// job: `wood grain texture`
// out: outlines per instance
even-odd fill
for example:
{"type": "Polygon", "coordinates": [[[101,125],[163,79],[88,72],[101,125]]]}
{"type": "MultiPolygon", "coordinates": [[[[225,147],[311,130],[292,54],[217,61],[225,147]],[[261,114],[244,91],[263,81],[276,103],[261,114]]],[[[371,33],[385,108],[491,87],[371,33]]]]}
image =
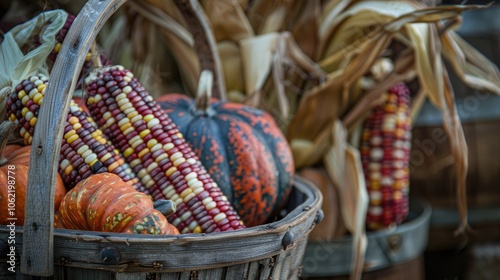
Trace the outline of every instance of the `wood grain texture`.
{"type": "Polygon", "coordinates": [[[114,279],[113,274],[112,272],[104,270],[91,270],[83,268],[75,267],[67,267],[65,268],[66,272],[66,277],[63,279],[67,279],[76,280],[76,279],[101,280],[114,279]]]}
{"type": "Polygon", "coordinates": [[[147,274],[145,273],[120,273],[120,272],[115,274],[115,280],[147,280],[147,274]]]}
{"type": "Polygon", "coordinates": [[[25,254],[21,257],[21,271],[26,274],[40,276],[49,276],[53,274],[53,217],[54,213],[53,208],[56,176],[62,136],[65,122],[71,96],[77,82],[78,74],[83,65],[85,57],[99,30],[115,10],[126,1],[120,0],[89,0],[75,19],[70,29],[53,68],[51,76],[56,78],[51,80],[46,90],[43,103],[40,107],[37,125],[33,138],[27,191],[23,250],[25,254]]]}
{"type": "Polygon", "coordinates": [[[164,273],[160,275],[159,276],[158,280],[179,280],[180,278],[180,277],[179,273],[164,273]]]}
{"type": "Polygon", "coordinates": [[[247,275],[247,273],[250,263],[245,263],[243,264],[235,265],[227,267],[224,280],[241,279],[246,279],[247,275]]]}

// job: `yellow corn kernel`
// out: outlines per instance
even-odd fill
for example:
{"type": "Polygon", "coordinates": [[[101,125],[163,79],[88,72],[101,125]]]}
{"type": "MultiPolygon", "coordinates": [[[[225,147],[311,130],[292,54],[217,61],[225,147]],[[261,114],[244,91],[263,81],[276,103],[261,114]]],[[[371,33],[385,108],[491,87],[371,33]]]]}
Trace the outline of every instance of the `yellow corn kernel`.
{"type": "Polygon", "coordinates": [[[173,165],[176,167],[185,162],[187,160],[184,158],[179,158],[173,162],[173,165]]]}
{"type": "Polygon", "coordinates": [[[192,230],[194,234],[195,233],[201,233],[202,231],[201,227],[199,226],[198,226],[192,230]]]}
{"type": "Polygon", "coordinates": [[[161,161],[169,157],[168,156],[166,153],[162,153],[164,154],[161,154],[155,158],[155,162],[159,163],[161,161]]]}
{"type": "Polygon", "coordinates": [[[43,95],[40,93],[36,92],[36,94],[34,94],[33,98],[33,102],[37,104],[37,105],[41,105],[41,103],[43,99],[43,95]]]}
{"type": "Polygon", "coordinates": [[[126,158],[133,154],[134,153],[134,149],[130,147],[128,148],[123,152],[123,156],[126,158]]]}
{"type": "Polygon", "coordinates": [[[21,99],[25,96],[26,96],[26,92],[24,90],[20,90],[18,93],[18,98],[21,99]]]}
{"type": "Polygon", "coordinates": [[[71,130],[69,131],[65,134],[64,134],[63,138],[67,140],[67,139],[76,134],[76,131],[75,130],[71,130]]]}
{"type": "Polygon", "coordinates": [[[144,138],[151,133],[149,129],[146,129],[144,130],[139,133],[139,135],[142,139],[143,138],[144,138]]]}
{"type": "Polygon", "coordinates": [[[145,155],[150,152],[148,148],[144,148],[143,150],[138,153],[138,157],[141,158],[145,155]]]}
{"type": "Polygon", "coordinates": [[[151,150],[158,142],[156,139],[152,139],[147,142],[147,147],[151,150]]]}
{"type": "Polygon", "coordinates": [[[75,135],[73,135],[67,139],[66,140],[68,144],[70,144],[76,140],[80,138],[79,137],[76,133],[75,135]]]}
{"type": "Polygon", "coordinates": [[[163,148],[164,150],[168,152],[170,150],[175,147],[173,143],[168,143],[164,145],[163,148]]]}
{"type": "Polygon", "coordinates": [[[120,165],[116,162],[114,162],[108,166],[108,172],[111,172],[119,166],[120,165]]]}
{"type": "Polygon", "coordinates": [[[188,194],[192,193],[192,189],[188,188],[186,188],[180,195],[180,197],[184,199],[188,194]]]}
{"type": "Polygon", "coordinates": [[[107,161],[108,159],[112,157],[111,153],[107,152],[109,153],[107,153],[103,156],[101,157],[100,161],[103,162],[107,161]]]}
{"type": "Polygon", "coordinates": [[[74,124],[73,125],[73,129],[76,130],[80,129],[82,126],[80,123],[76,123],[74,124]]]}
{"type": "Polygon", "coordinates": [[[58,44],[57,42],[54,48],[54,52],[59,53],[57,52],[61,52],[60,51],[62,44],[58,42],[58,44]]]}
{"type": "Polygon", "coordinates": [[[158,164],[155,162],[151,162],[153,163],[149,164],[147,168],[146,168],[148,173],[151,173],[154,169],[158,167],[158,164]]]}
{"type": "Polygon", "coordinates": [[[30,110],[26,107],[23,107],[21,111],[22,116],[25,117],[26,115],[29,111],[30,110]]]}
{"type": "Polygon", "coordinates": [[[72,165],[67,166],[64,170],[65,174],[69,176],[69,175],[73,169],[74,169],[72,165]]]}
{"type": "Polygon", "coordinates": [[[37,90],[40,92],[43,92],[47,86],[47,85],[43,83],[37,86],[37,90]]]}
{"type": "Polygon", "coordinates": [[[153,114],[149,114],[145,116],[144,115],[144,119],[147,123],[148,122],[153,119],[155,118],[153,114]]]}
{"type": "Polygon", "coordinates": [[[177,169],[174,165],[173,167],[170,167],[165,173],[166,176],[168,177],[174,173],[174,172],[178,170],[177,169]]]}
{"type": "MultiPolygon", "coordinates": [[[[127,114],[127,118],[130,120],[133,120],[131,119],[138,115],[138,112],[134,109],[133,111],[127,114]]],[[[129,110],[128,108],[127,110],[129,110]]]]}
{"type": "Polygon", "coordinates": [[[96,158],[97,159],[95,159],[89,163],[89,167],[90,165],[91,167],[98,162],[100,161],[96,158]]]}

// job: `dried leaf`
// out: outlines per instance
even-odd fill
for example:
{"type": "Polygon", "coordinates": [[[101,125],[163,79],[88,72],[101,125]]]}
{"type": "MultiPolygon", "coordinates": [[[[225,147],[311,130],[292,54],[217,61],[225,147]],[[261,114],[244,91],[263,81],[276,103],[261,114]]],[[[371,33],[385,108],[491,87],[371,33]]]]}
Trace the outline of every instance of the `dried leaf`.
{"type": "Polygon", "coordinates": [[[481,53],[471,46],[464,40],[454,32],[450,31],[441,36],[441,40],[443,47],[443,52],[444,56],[451,64],[454,70],[464,83],[474,88],[500,94],[500,76],[498,67],[485,57],[481,53]]]}
{"type": "Polygon", "coordinates": [[[338,188],[342,203],[342,213],[346,228],[352,233],[353,243],[353,260],[350,279],[360,279],[362,274],[365,252],[367,244],[367,239],[365,231],[365,221],[368,205],[368,195],[364,177],[364,173],[361,164],[360,155],[358,150],[347,143],[347,131],[338,119],[334,124],[331,136],[333,138],[331,147],[325,155],[324,163],[328,173],[338,188]]]}
{"type": "Polygon", "coordinates": [[[256,35],[258,35],[275,32],[283,31],[283,27],[286,19],[291,12],[295,6],[300,5],[300,3],[297,3],[293,0],[280,0],[276,1],[260,0],[252,1],[252,5],[248,8],[246,14],[255,31],[256,35]]]}
{"type": "Polygon", "coordinates": [[[215,37],[217,42],[229,40],[237,42],[245,38],[251,37],[255,35],[252,27],[240,4],[235,0],[217,0],[219,1],[202,0],[200,2],[208,17],[214,31],[215,37]]]}
{"type": "Polygon", "coordinates": [[[262,93],[260,91],[271,72],[272,56],[273,51],[276,47],[280,33],[269,33],[262,35],[249,38],[240,41],[240,45],[244,70],[243,76],[244,74],[245,86],[247,95],[252,97],[252,106],[257,106],[259,102],[262,93]]]}
{"type": "Polygon", "coordinates": [[[302,51],[309,57],[314,60],[316,55],[316,47],[318,43],[319,37],[317,32],[310,32],[313,30],[318,30],[319,23],[319,19],[321,12],[321,0],[310,0],[308,1],[303,1],[296,19],[291,21],[293,24],[291,31],[295,40],[302,51]]]}
{"type": "Polygon", "coordinates": [[[238,43],[229,40],[218,42],[218,49],[226,82],[226,87],[229,93],[231,91],[236,91],[241,92],[245,91],[245,80],[243,75],[244,71],[241,51],[238,43]]]}

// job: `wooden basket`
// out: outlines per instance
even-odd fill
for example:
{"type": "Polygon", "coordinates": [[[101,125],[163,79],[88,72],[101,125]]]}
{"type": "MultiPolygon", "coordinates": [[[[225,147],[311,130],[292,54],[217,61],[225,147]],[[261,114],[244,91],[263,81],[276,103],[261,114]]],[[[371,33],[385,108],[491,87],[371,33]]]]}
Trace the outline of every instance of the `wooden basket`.
{"type": "MultiPolygon", "coordinates": [[[[40,111],[36,130],[33,137],[26,203],[24,227],[17,227],[13,230],[6,226],[0,226],[0,279],[30,279],[34,276],[48,277],[47,279],[269,279],[296,279],[300,276],[302,259],[310,231],[321,219],[321,194],[314,186],[296,177],[285,217],[275,222],[238,231],[204,234],[184,234],[177,236],[150,236],[53,229],[53,206],[56,173],[66,112],[87,52],[100,29],[113,13],[123,4],[126,0],[89,0],[75,19],[63,44],[51,74],[54,78],[48,85],[40,111]],[[9,272],[10,249],[9,236],[15,236],[15,273],[9,272]]],[[[196,0],[174,0],[186,20],[195,40],[195,46],[202,69],[210,69],[215,75],[213,94],[224,94],[224,82],[210,26],[196,0]]]]}

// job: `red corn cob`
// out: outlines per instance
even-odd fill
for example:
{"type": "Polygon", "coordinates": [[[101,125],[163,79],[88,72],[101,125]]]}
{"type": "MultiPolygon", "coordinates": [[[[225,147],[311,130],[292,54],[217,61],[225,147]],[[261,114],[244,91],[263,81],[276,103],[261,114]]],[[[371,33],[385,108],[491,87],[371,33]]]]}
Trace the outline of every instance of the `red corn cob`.
{"type": "Polygon", "coordinates": [[[373,109],[365,122],[360,147],[364,172],[369,195],[369,205],[367,217],[367,226],[371,229],[378,229],[402,223],[407,216],[408,212],[409,172],[409,165],[411,141],[411,127],[409,111],[410,95],[409,89],[403,82],[392,87],[386,94],[384,104],[373,109]]]}
{"type": "Polygon", "coordinates": [[[244,228],[243,223],[217,185],[210,176],[179,131],[177,127],[141,85],[130,71],[121,66],[110,66],[93,71],[85,80],[85,90],[88,96],[87,105],[92,115],[105,134],[110,137],[154,199],[168,199],[174,201],[177,206],[177,212],[169,218],[170,222],[179,229],[180,233],[193,232],[207,232],[234,230],[244,228]]]}

